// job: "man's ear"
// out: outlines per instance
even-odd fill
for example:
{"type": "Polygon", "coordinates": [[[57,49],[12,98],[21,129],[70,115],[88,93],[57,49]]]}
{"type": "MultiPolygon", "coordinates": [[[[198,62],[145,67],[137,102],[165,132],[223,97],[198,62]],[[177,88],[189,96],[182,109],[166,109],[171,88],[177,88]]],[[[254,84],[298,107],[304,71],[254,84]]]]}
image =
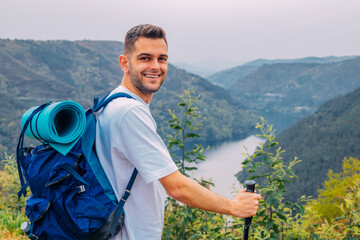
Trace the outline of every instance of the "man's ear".
{"type": "Polygon", "coordinates": [[[119,58],[119,63],[121,67],[124,72],[125,73],[129,73],[129,60],[127,56],[125,55],[120,55],[119,58]]]}

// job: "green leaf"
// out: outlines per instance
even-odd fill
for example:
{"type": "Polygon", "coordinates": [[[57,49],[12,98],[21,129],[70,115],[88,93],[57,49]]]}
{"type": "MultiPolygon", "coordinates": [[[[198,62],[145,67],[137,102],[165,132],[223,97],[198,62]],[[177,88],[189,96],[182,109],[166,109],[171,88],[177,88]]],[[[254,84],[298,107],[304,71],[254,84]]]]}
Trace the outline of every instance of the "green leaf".
{"type": "Polygon", "coordinates": [[[245,160],[241,163],[244,165],[245,165],[251,162],[250,160],[245,160]]]}
{"type": "Polygon", "coordinates": [[[254,176],[250,176],[248,179],[250,180],[257,179],[261,177],[260,175],[252,175],[254,176]]]}
{"type": "Polygon", "coordinates": [[[274,162],[271,164],[271,167],[273,167],[280,163],[282,163],[282,161],[280,160],[278,160],[274,162]]]}
{"type": "Polygon", "coordinates": [[[189,133],[184,136],[187,138],[192,138],[196,137],[200,138],[200,135],[193,133],[189,133]]]}
{"type": "Polygon", "coordinates": [[[191,121],[187,120],[185,120],[184,123],[187,127],[192,128],[192,124],[191,121]]]}
{"type": "Polygon", "coordinates": [[[177,124],[169,124],[170,127],[174,129],[179,130],[183,128],[179,125],[177,124]]]}
{"type": "Polygon", "coordinates": [[[287,217],[284,215],[278,212],[275,212],[277,216],[281,219],[285,221],[287,220],[287,217]]]}

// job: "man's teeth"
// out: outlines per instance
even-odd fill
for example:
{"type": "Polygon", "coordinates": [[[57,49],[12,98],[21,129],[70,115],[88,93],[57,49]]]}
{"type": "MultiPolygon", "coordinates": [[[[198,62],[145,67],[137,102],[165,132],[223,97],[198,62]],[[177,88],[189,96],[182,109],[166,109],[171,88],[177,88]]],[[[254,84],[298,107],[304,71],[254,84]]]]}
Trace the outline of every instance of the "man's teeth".
{"type": "Polygon", "coordinates": [[[153,78],[157,78],[159,76],[157,75],[145,75],[145,77],[153,78]]]}

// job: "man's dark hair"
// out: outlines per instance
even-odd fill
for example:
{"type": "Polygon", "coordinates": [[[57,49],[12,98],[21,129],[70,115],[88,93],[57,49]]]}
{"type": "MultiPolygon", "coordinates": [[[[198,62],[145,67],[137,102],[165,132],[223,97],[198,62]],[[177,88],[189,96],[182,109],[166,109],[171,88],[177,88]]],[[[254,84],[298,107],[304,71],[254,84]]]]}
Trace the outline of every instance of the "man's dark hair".
{"type": "Polygon", "coordinates": [[[125,38],[124,49],[124,54],[128,54],[132,52],[134,49],[135,42],[136,42],[138,38],[142,37],[154,39],[164,39],[164,40],[167,46],[166,34],[164,30],[160,27],[149,24],[142,24],[134,27],[130,29],[127,33],[125,38]]]}

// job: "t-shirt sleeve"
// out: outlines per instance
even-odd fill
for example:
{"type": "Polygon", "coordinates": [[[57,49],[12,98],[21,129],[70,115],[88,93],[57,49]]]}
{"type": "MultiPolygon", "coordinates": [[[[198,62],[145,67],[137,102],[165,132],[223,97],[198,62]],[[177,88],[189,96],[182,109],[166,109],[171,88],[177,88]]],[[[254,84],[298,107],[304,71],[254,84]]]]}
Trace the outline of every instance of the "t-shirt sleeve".
{"type": "Polygon", "coordinates": [[[147,110],[140,106],[136,106],[128,111],[124,116],[119,126],[120,132],[119,134],[120,138],[119,144],[123,144],[122,153],[135,167],[146,183],[148,183],[166,176],[176,171],[177,168],[170,155],[164,143],[161,138],[157,133],[152,117],[147,110]]]}

